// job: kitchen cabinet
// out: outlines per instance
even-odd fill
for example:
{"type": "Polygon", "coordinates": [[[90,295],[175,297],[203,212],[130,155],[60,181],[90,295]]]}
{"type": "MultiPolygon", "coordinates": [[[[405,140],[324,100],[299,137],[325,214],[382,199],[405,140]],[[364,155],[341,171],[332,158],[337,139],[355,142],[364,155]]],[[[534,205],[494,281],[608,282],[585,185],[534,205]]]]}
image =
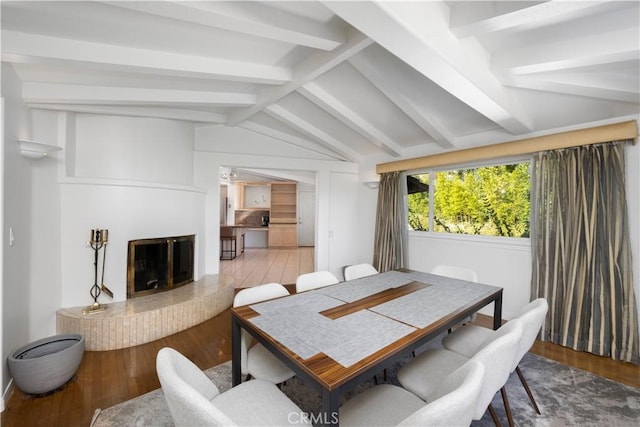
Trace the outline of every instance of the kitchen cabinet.
{"type": "Polygon", "coordinates": [[[236,209],[269,209],[271,193],[269,184],[264,182],[242,182],[240,183],[236,183],[236,209]]]}
{"type": "Polygon", "coordinates": [[[277,224],[271,223],[269,226],[269,235],[268,237],[269,247],[297,247],[297,224],[277,224]]]}

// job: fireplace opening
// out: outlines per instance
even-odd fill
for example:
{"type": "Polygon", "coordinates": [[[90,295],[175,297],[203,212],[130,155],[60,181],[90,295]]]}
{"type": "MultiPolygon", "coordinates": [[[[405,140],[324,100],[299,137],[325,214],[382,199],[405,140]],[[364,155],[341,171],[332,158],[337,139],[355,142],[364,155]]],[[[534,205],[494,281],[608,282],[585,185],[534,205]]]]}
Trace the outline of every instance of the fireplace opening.
{"type": "Polygon", "coordinates": [[[193,281],[194,251],[195,235],[133,240],[128,242],[127,295],[127,299],[173,289],[193,281]]]}

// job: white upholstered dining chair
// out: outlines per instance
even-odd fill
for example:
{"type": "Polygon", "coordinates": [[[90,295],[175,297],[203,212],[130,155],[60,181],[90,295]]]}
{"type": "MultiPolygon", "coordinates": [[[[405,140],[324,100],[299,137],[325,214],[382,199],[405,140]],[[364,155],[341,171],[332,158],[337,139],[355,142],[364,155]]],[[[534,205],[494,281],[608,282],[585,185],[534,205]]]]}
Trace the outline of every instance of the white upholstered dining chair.
{"type": "Polygon", "coordinates": [[[447,376],[441,383],[437,385],[425,401],[405,389],[389,384],[385,384],[374,387],[354,396],[340,408],[340,426],[373,426],[377,425],[398,426],[469,426],[472,420],[472,416],[482,385],[485,369],[483,364],[477,361],[471,360],[447,376]]]}
{"type": "MultiPolygon", "coordinates": [[[[496,414],[490,403],[498,390],[503,390],[509,376],[512,361],[516,354],[523,329],[521,321],[517,319],[507,323],[500,328],[476,354],[469,358],[452,351],[441,348],[428,350],[411,360],[398,371],[398,380],[402,386],[422,399],[426,399],[432,394],[434,389],[447,375],[463,365],[469,360],[475,360],[482,363],[485,367],[485,375],[480,393],[473,411],[472,420],[479,420],[488,408],[496,425],[500,424],[496,414]]],[[[506,394],[501,392],[510,424],[512,426],[512,418],[506,394]]]]}
{"type": "Polygon", "coordinates": [[[350,265],[345,267],[344,271],[344,275],[345,281],[347,281],[378,274],[377,269],[368,263],[359,263],[361,264],[350,265]]]}
{"type": "Polygon", "coordinates": [[[243,383],[221,394],[218,388],[194,363],[177,351],[165,346],[158,353],[156,359],[156,369],[163,393],[173,420],[176,426],[226,426],[230,425],[243,426],[279,426],[301,424],[308,422],[308,418],[303,416],[291,416],[291,414],[302,414],[302,410],[273,384],[262,380],[255,380],[243,383]]]}
{"type": "Polygon", "coordinates": [[[339,283],[339,280],[331,272],[327,271],[319,271],[303,274],[298,276],[296,282],[296,292],[298,293],[314,289],[339,283]]]}
{"type": "Polygon", "coordinates": [[[478,278],[477,274],[474,270],[464,267],[455,266],[451,265],[438,265],[432,269],[430,273],[434,274],[462,280],[473,282],[477,282],[478,278]]]}
{"type": "MultiPolygon", "coordinates": [[[[523,327],[523,333],[515,356],[511,366],[511,372],[516,371],[521,382],[534,408],[538,414],[541,414],[540,410],[521,370],[519,364],[523,357],[531,348],[539,332],[548,310],[548,304],[545,298],[539,298],[524,306],[516,316],[522,323],[523,327]]],[[[496,331],[476,325],[465,325],[444,338],[442,342],[444,347],[447,349],[469,357],[477,352],[480,348],[496,331]]]]}
{"type": "MultiPolygon", "coordinates": [[[[248,332],[242,330],[241,339],[241,373],[248,379],[253,378],[265,380],[275,384],[279,384],[296,375],[276,357],[261,344],[258,343],[251,347],[252,337],[248,332]]],[[[275,298],[287,296],[290,294],[283,285],[276,283],[269,283],[249,288],[243,289],[236,294],[234,298],[233,306],[236,307],[260,302],[275,298]]]]}

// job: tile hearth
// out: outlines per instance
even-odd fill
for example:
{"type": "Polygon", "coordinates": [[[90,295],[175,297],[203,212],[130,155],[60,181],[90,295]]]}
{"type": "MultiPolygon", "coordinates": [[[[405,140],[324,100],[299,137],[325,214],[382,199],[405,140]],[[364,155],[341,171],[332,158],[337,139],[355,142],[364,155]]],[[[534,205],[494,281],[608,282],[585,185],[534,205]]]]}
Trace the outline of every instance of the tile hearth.
{"type": "Polygon", "coordinates": [[[147,343],[178,332],[196,325],[215,316],[232,305],[234,295],[233,278],[228,276],[208,275],[197,281],[169,291],[107,304],[107,310],[93,314],[81,314],[85,306],[59,309],[56,314],[56,328],[58,334],[75,333],[85,336],[85,350],[92,351],[113,350],[147,343]]]}

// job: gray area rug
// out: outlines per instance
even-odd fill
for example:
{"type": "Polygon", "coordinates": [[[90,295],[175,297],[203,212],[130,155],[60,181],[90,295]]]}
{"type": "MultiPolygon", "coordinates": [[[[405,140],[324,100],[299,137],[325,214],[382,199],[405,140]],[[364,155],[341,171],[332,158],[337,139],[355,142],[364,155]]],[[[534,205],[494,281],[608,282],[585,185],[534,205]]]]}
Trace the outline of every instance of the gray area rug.
{"type": "MultiPolygon", "coordinates": [[[[520,365],[543,415],[536,414],[516,374],[512,374],[507,384],[507,392],[516,424],[522,426],[640,426],[640,389],[628,386],[528,353],[523,359],[520,365]]],[[[92,427],[115,426],[173,426],[172,420],[160,389],[97,412],[92,427]]],[[[296,377],[283,386],[283,391],[306,412],[313,413],[319,411],[321,404],[320,393],[296,377]]],[[[231,363],[227,362],[205,371],[223,393],[231,384],[231,363]]],[[[494,408],[505,425],[507,421],[500,393],[493,400],[494,408]]],[[[488,411],[481,420],[472,422],[472,426],[494,426],[488,411]]],[[[343,396],[343,400],[374,385],[373,379],[362,384],[349,394],[343,396]]],[[[393,368],[388,370],[387,382],[397,384],[395,373],[402,363],[398,362],[393,368]]]]}

